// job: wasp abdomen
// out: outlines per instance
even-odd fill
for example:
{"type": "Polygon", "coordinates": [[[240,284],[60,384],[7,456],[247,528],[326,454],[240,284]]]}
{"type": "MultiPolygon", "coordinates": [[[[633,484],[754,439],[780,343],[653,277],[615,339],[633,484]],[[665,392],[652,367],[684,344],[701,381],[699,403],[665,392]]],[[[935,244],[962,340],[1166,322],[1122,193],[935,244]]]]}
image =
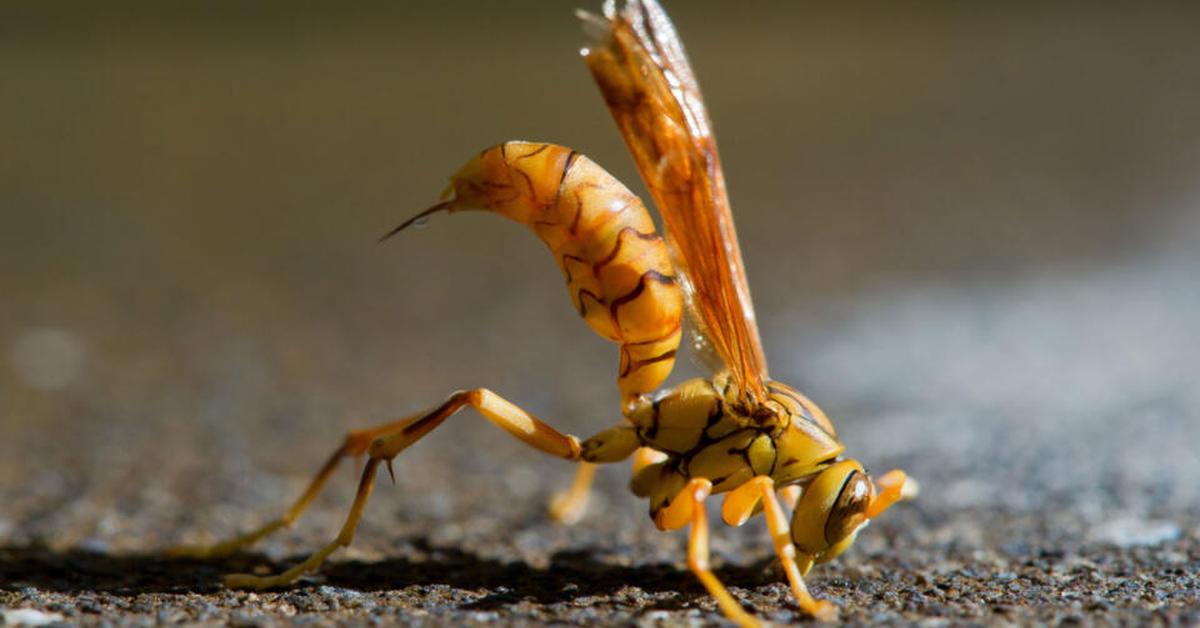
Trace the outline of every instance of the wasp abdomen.
{"type": "Polygon", "coordinates": [[[597,334],[622,345],[618,381],[623,398],[628,401],[657,388],[671,372],[680,340],[683,297],[666,247],[642,201],[620,182],[588,158],[568,148],[551,144],[512,141],[485,150],[451,178],[452,197],[443,207],[449,211],[475,209],[495,212],[529,227],[550,248],[564,274],[574,307],[597,334]]]}

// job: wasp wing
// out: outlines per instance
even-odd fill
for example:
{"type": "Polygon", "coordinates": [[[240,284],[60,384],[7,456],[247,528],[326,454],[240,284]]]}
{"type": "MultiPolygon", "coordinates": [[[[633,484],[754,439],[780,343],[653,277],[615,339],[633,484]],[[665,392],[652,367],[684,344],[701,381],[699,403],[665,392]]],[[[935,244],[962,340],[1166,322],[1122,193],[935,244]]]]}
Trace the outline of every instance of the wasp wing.
{"type": "Polygon", "coordinates": [[[702,341],[711,347],[742,393],[756,400],[765,399],[766,366],[715,141],[702,97],[673,24],[655,0],[630,0],[619,12],[612,1],[604,3],[604,18],[580,12],[586,30],[596,41],[582,53],[634,158],[643,179],[664,220],[669,245],[688,298],[688,309],[702,341]]]}

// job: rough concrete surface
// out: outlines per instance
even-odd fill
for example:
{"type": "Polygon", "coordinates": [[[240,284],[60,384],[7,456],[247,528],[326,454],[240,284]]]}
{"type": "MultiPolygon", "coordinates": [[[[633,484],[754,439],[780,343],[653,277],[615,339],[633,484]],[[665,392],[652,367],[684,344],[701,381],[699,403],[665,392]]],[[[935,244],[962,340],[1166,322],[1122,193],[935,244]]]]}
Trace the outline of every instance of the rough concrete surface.
{"type": "MultiPolygon", "coordinates": [[[[347,431],[429,407],[458,387],[489,386],[564,430],[585,436],[616,422],[615,350],[575,319],[550,261],[531,236],[488,215],[440,217],[379,247],[372,239],[435,198],[445,176],[481,147],[505,137],[550,138],[579,147],[632,182],[635,176],[573,50],[579,37],[569,15],[551,24],[542,4],[513,4],[512,15],[452,4],[454,10],[225,8],[218,14],[140,8],[127,16],[10,5],[0,17],[0,73],[15,86],[0,103],[6,141],[0,181],[0,615],[4,623],[314,625],[718,625],[725,622],[685,566],[683,533],[658,533],[626,488],[627,466],[602,469],[588,516],[571,528],[545,518],[547,498],[570,481],[571,467],[524,447],[466,412],[396,459],[396,484],[382,476],[353,545],[297,585],[261,594],[222,589],[221,574],[285,570],[334,536],[357,481],[348,464],[299,523],[233,558],[209,561],[163,559],[161,547],[221,539],[278,516],[347,431]],[[497,45],[496,30],[523,36],[497,45]]],[[[724,20],[717,5],[673,6],[714,110],[773,376],[806,392],[828,411],[852,455],[877,472],[901,466],[921,481],[924,494],[875,521],[846,555],[811,572],[809,585],[851,624],[1200,624],[1200,332],[1200,207],[1195,15],[1044,8],[977,14],[946,8],[858,17],[783,5],[724,20]]],[[[713,525],[715,570],[750,611],[776,624],[808,623],[792,602],[760,520],[739,529],[713,525]]],[[[679,377],[699,372],[683,359],[679,377]]]]}
{"type": "MultiPolygon", "coordinates": [[[[205,363],[213,350],[225,356],[195,372],[195,394],[156,388],[154,408],[132,409],[146,392],[100,385],[63,409],[51,431],[17,432],[22,448],[5,484],[0,578],[4,608],[35,608],[73,622],[352,623],[395,620],[431,625],[571,623],[665,625],[718,622],[713,603],[685,570],[681,535],[656,533],[639,504],[619,486],[625,469],[607,471],[589,517],[573,528],[552,525],[543,516],[546,495],[567,481],[567,465],[539,459],[472,417],[461,417],[397,461],[397,486],[382,482],[354,545],[316,575],[278,592],[250,593],[223,590],[218,581],[223,572],[284,569],[333,534],[355,479],[347,470],[304,523],[238,558],[205,562],[163,559],[154,550],[166,543],[228,535],[278,512],[338,437],[338,427],[313,417],[296,430],[264,391],[283,384],[310,391],[318,382],[242,370],[248,348],[170,345],[173,363],[205,363]],[[205,418],[164,422],[77,421],[78,416],[190,414],[197,407],[205,418]]],[[[1183,275],[1152,268],[1136,273],[1107,272],[1012,285],[983,294],[915,289],[851,307],[844,324],[806,348],[805,356],[825,366],[811,386],[854,401],[856,386],[870,393],[841,410],[844,440],[875,469],[901,465],[922,480],[926,494],[877,521],[845,557],[815,570],[809,581],[818,595],[835,601],[848,622],[1076,622],[1193,624],[1200,620],[1200,539],[1194,445],[1197,441],[1194,341],[1181,334],[1200,302],[1183,275]],[[1151,321],[1121,364],[1102,359],[1114,349],[1093,341],[1141,320],[1151,321]],[[1125,305],[1095,309],[1115,292],[1125,295],[1125,305]],[[892,321],[886,342],[874,334],[881,320],[892,321]],[[923,356],[909,361],[893,355],[909,349],[923,356]],[[951,358],[962,351],[972,356],[969,364],[951,358]],[[1154,301],[1170,294],[1171,308],[1154,301]]],[[[776,623],[800,621],[759,524],[740,531],[717,526],[714,543],[718,572],[747,606],[776,623]]]]}

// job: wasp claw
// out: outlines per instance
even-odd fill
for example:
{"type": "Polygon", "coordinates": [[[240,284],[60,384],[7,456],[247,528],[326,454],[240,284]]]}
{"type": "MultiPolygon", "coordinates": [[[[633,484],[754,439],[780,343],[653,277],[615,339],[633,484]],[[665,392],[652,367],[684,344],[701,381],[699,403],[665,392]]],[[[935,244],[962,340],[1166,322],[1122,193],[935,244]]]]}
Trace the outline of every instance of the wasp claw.
{"type": "Polygon", "coordinates": [[[392,464],[392,460],[389,458],[386,462],[386,466],[392,481],[395,486],[396,480],[392,464]]]}

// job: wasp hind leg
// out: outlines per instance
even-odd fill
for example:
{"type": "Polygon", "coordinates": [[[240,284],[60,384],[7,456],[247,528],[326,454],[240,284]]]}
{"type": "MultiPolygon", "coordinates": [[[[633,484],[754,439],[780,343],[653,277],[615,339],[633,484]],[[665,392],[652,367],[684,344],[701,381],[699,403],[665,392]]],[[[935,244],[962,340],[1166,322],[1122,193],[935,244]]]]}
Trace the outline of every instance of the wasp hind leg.
{"type": "Polygon", "coordinates": [[[577,437],[560,433],[530,414],[487,389],[455,392],[442,404],[430,412],[396,424],[394,430],[387,430],[372,439],[366,449],[369,458],[362,474],[354,500],[343,526],[335,539],[298,565],[280,574],[263,577],[245,574],[233,574],[226,577],[225,585],[232,588],[268,589],[292,583],[305,574],[317,570],[326,558],[338,549],[349,545],[373,489],[379,465],[386,464],[390,472],[392,459],[464,407],[472,407],[492,423],[526,443],[546,453],[569,460],[580,460],[582,448],[577,437]]]}
{"type": "Polygon", "coordinates": [[[283,515],[254,530],[212,545],[200,546],[188,546],[184,545],[167,548],[163,551],[167,556],[203,559],[224,557],[233,554],[267,536],[294,523],[318,495],[344,458],[361,456],[366,453],[371,443],[378,437],[399,431],[422,416],[415,415],[366,429],[354,431],[347,435],[344,442],[326,461],[303,493],[283,515]]]}

